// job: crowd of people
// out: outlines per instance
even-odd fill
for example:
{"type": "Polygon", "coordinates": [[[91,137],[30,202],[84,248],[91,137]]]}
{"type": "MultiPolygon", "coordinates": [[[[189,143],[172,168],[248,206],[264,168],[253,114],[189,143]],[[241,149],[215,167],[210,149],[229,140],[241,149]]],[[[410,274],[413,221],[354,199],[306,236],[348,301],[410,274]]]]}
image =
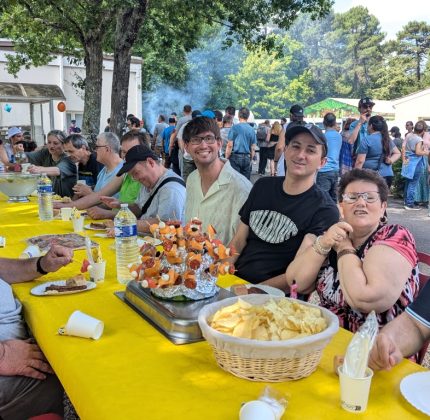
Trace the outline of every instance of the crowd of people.
{"type": "MultiPolygon", "coordinates": [[[[419,120],[403,140],[394,127],[389,134],[386,121],[378,115],[372,116],[373,101],[366,97],[359,101],[360,119],[346,121],[340,134],[334,113],[324,115],[325,133],[315,125],[305,123],[303,109],[299,104],[290,107],[290,122],[284,119],[271,125],[267,120],[256,132],[248,122],[250,111],[241,107],[236,115],[234,107],[228,107],[225,112],[192,110],[190,105],[184,106],[182,117],[160,115],[151,135],[132,114],[127,117],[127,132],[119,139],[110,129],[100,133],[92,149],[83,135],[75,132],[67,136],[56,130],[48,133],[47,147],[27,153],[31,173],[47,173],[54,181],[55,193],[72,197],[74,207],[86,210],[93,219],[113,219],[120,204],[126,202],[138,218],[138,232],[149,233],[149,225],[161,219],[187,221],[193,217],[201,218],[205,230],[209,223],[214,227],[220,240],[237,250],[231,258],[238,276],[254,284],[263,283],[282,289],[288,294],[291,285],[296,284],[303,300],[316,290],[322,305],[336,314],[342,327],[354,332],[362,325],[368,313],[374,310],[382,330],[371,356],[372,367],[389,369],[405,356],[413,357],[425,340],[430,337],[429,286],[419,294],[418,259],[413,235],[403,226],[389,223],[386,210],[390,184],[393,176],[392,163],[403,158],[402,174],[406,179],[405,208],[414,208],[415,194],[427,164],[427,128],[419,120]],[[259,174],[264,175],[268,164],[270,176],[259,177],[253,186],[250,181],[252,162],[258,145],[260,152],[259,174]]],[[[14,301],[8,282],[25,281],[69,263],[72,256],[54,247],[44,258],[29,261],[22,267],[12,260],[0,260],[0,300],[7,299],[8,303],[0,308],[0,381],[9,381],[9,376],[16,377],[11,395],[0,401],[0,415],[6,418],[18,408],[26,394],[20,395],[22,375],[30,381],[45,381],[50,369],[36,345],[31,343],[38,364],[28,369],[18,369],[17,365],[29,363],[28,351],[14,354],[9,348],[27,337],[4,328],[4,320],[15,314],[15,322],[21,323],[19,302],[14,301]]],[[[44,392],[41,388],[31,385],[36,393],[44,392]]],[[[54,203],[57,208],[71,204],[54,203]]]]}

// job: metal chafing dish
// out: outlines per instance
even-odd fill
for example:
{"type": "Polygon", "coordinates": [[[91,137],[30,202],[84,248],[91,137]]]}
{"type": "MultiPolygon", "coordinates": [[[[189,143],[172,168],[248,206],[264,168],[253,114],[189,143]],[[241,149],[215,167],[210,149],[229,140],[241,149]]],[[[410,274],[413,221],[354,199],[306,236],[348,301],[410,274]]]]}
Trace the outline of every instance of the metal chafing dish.
{"type": "Polygon", "coordinates": [[[171,301],[159,299],[152,295],[150,289],[144,289],[135,281],[128,282],[128,284],[125,292],[117,292],[114,294],[130,306],[171,341],[175,344],[185,344],[204,340],[199,326],[197,320],[200,309],[206,305],[235,295],[226,289],[220,288],[219,292],[214,296],[210,298],[196,301],[171,301]]]}

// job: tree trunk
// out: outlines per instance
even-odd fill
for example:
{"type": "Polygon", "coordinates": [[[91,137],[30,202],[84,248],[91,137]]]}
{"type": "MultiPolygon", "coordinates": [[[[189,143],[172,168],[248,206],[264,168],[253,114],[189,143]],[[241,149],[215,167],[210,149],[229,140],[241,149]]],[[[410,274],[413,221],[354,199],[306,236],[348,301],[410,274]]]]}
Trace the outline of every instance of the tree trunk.
{"type": "Polygon", "coordinates": [[[112,131],[121,136],[126,119],[127,111],[130,70],[131,56],[131,50],[136,40],[141,26],[145,18],[148,5],[148,0],[139,0],[138,5],[132,8],[123,9],[118,15],[116,25],[115,38],[114,61],[112,87],[110,127],[112,131]]]}
{"type": "Polygon", "coordinates": [[[87,135],[94,140],[99,133],[100,129],[101,102],[102,92],[103,53],[102,43],[102,39],[89,36],[85,46],[85,56],[84,61],[86,69],[84,103],[83,128],[83,134],[87,135]]]}

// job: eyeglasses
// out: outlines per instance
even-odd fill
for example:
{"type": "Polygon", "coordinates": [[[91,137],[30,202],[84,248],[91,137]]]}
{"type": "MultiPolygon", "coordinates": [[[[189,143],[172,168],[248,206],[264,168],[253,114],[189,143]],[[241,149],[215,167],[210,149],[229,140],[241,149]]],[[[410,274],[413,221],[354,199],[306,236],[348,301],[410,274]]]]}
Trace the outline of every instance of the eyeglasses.
{"type": "Polygon", "coordinates": [[[344,193],[342,196],[344,202],[349,203],[353,203],[357,202],[360,197],[364,199],[367,203],[372,203],[376,202],[379,198],[379,192],[374,191],[370,191],[368,192],[364,192],[360,193],[356,192],[344,193]]]}
{"type": "Polygon", "coordinates": [[[110,147],[107,145],[95,145],[95,147],[94,145],[95,149],[97,149],[103,147],[110,147]]]}
{"type": "Polygon", "coordinates": [[[202,137],[199,136],[195,136],[190,138],[190,143],[194,145],[200,145],[204,140],[206,144],[214,144],[217,140],[217,138],[213,136],[208,136],[210,135],[202,137]]]}
{"type": "Polygon", "coordinates": [[[366,109],[372,109],[373,107],[373,105],[366,105],[362,104],[361,107],[361,108],[366,109]]]}

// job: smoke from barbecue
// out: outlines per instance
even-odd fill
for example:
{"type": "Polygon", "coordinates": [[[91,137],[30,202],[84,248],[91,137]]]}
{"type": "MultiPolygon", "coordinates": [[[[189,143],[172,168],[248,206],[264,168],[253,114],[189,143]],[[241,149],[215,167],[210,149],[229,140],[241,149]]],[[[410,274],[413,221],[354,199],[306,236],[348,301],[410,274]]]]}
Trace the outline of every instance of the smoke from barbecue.
{"type": "Polygon", "coordinates": [[[226,49],[222,49],[222,42],[225,38],[225,33],[221,30],[218,34],[202,40],[200,48],[194,49],[187,54],[188,73],[189,77],[183,88],[178,89],[167,84],[158,85],[151,91],[143,93],[143,116],[151,132],[157,120],[159,114],[164,114],[168,116],[175,111],[180,117],[184,105],[189,104],[195,109],[204,110],[211,97],[215,83],[236,72],[241,62],[243,52],[242,47],[236,44],[226,49]]]}

